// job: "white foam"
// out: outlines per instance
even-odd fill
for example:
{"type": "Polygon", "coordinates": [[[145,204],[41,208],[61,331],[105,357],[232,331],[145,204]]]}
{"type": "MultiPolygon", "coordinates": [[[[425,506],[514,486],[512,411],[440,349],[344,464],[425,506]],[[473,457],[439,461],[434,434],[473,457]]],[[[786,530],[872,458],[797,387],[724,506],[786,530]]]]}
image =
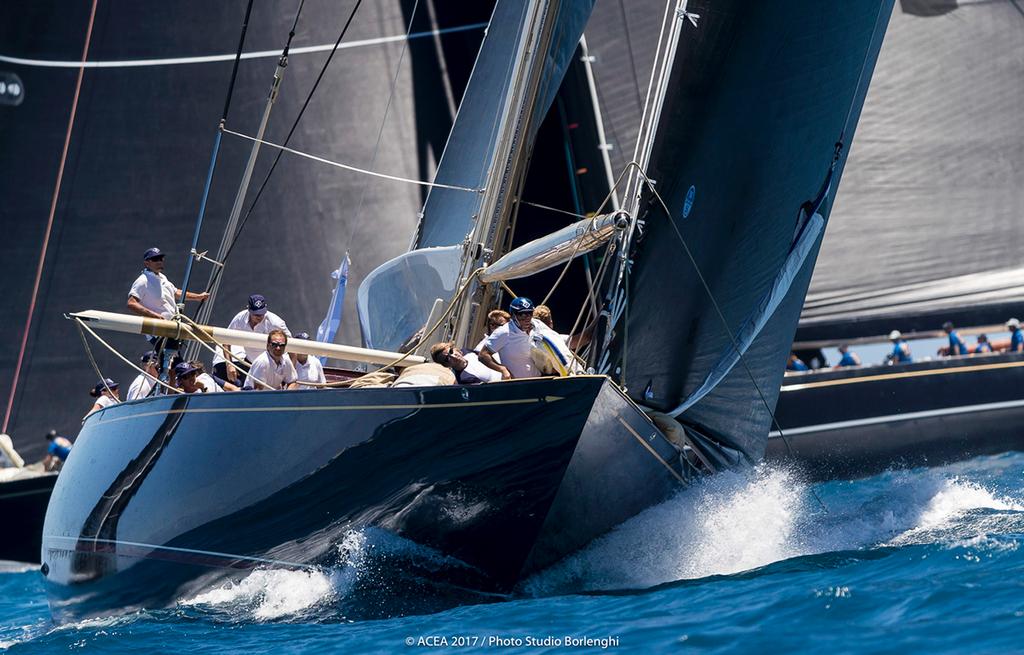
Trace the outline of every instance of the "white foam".
{"type": "Polygon", "coordinates": [[[1024,511],[1024,504],[992,493],[980,484],[937,470],[919,470],[888,474],[868,481],[841,483],[837,498],[826,500],[828,511],[823,511],[811,494],[811,488],[788,471],[763,465],[742,473],[727,472],[708,478],[626,522],[582,550],[526,581],[523,591],[537,595],[586,590],[645,587],[672,581],[736,573],[798,556],[887,545],[908,545],[914,543],[941,543],[952,545],[976,536],[1017,527],[1022,517],[997,513],[1024,511]],[[981,511],[996,512],[998,516],[978,519],[976,515],[981,511]]]}
{"type": "Polygon", "coordinates": [[[272,620],[296,614],[334,597],[337,592],[332,576],[318,570],[272,570],[258,569],[239,581],[229,582],[222,586],[200,594],[181,603],[185,605],[199,605],[212,607],[249,608],[256,620],[272,620]]]}

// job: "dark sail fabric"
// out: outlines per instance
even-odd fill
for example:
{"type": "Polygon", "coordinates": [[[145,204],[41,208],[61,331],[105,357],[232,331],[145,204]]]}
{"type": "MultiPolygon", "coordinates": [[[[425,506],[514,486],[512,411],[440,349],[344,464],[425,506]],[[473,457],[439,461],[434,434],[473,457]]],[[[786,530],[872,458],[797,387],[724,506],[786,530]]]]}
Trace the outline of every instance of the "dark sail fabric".
{"type": "MultiPolygon", "coordinates": [[[[78,106],[39,294],[9,429],[26,461],[38,459],[46,445],[43,435],[52,427],[72,438],[92,400],[86,393],[97,381],[73,325],[62,313],[89,308],[124,312],[129,287],[140,270],[143,250],[156,245],[168,253],[167,276],[180,286],[217,123],[223,104],[246,1],[99,4],[78,106]],[[160,64],[144,60],[185,58],[160,64]]],[[[430,179],[452,122],[446,87],[460,97],[491,9],[487,2],[437,3],[432,17],[423,2],[364,2],[290,145],[332,160],[411,178],[430,179]],[[401,70],[379,144],[377,138],[397,70],[401,70]],[[410,19],[414,36],[402,55],[410,19]]],[[[370,178],[286,154],[229,260],[213,322],[224,326],[252,293],[261,293],[293,331],[314,331],[327,309],[333,284],[330,274],[347,250],[352,254],[350,285],[357,285],[372,268],[407,249],[423,199],[420,187],[370,178]]],[[[4,292],[0,323],[10,343],[0,351],[0,399],[6,407],[55,184],[91,3],[39,2],[7,6],[0,28],[0,74],[15,73],[25,85],[20,105],[0,104],[0,221],[5,231],[0,256],[4,292]]],[[[281,143],[355,2],[306,0],[267,139],[281,143]]],[[[228,127],[254,134],[277,60],[299,3],[254,3],[245,52],[269,54],[242,60],[228,127]]],[[[199,249],[216,249],[251,144],[226,135],[199,249]]],[[[136,373],[93,341],[93,352],[103,373],[120,382],[122,397],[136,373]]],[[[353,294],[349,294],[338,341],[355,344],[359,336],[353,294]]],[[[103,336],[134,360],[148,347],[142,336],[107,334],[103,336]]],[[[254,188],[263,179],[275,152],[266,147],[257,165],[254,188]]],[[[205,283],[210,265],[195,266],[193,285],[205,283]]]]}
{"type": "Polygon", "coordinates": [[[801,319],[797,340],[837,339],[884,334],[891,330],[937,330],[946,319],[962,325],[999,324],[1024,312],[1024,125],[1024,14],[1018,1],[960,2],[953,0],[904,0],[897,4],[881,53],[846,172],[801,319]]]}
{"type": "Polygon", "coordinates": [[[677,410],[728,356],[732,342],[718,310],[734,335],[753,323],[761,326],[748,340],[745,353],[712,390],[678,415],[679,420],[753,460],[761,456],[778,387],[817,246],[794,259],[803,229],[809,226],[806,209],[831,182],[831,190],[817,210],[826,220],[848,149],[842,150],[830,177],[837,139],[849,147],[892,5],[874,0],[838,4],[809,1],[788,4],[786,12],[765,4],[690,2],[686,10],[699,17],[698,25],[683,24],[648,172],[672,213],[667,217],[648,191],[644,194],[640,216],[645,222],[629,280],[629,312],[615,336],[623,379],[632,398],[663,411],[677,410]],[[675,224],[690,248],[715,300],[709,299],[669,220],[675,224]],[[774,297],[771,312],[763,314],[766,297],[774,297]],[[780,278],[789,262],[795,268],[780,278]]]}

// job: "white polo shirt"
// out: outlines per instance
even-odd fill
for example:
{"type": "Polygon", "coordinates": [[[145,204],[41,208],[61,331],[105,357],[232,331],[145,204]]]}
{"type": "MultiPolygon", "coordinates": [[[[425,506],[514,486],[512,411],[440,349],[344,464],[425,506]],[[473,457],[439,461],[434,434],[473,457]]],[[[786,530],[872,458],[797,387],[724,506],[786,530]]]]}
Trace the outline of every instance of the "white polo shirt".
{"type": "Polygon", "coordinates": [[[530,335],[522,331],[514,320],[495,329],[480,345],[488,350],[501,356],[501,364],[508,369],[513,378],[535,377],[540,375],[531,356],[531,335],[543,332],[553,334],[546,325],[536,319],[532,319],[532,329],[530,335]]]}
{"type": "Polygon", "coordinates": [[[313,356],[308,356],[305,365],[295,360],[294,364],[298,382],[306,381],[320,383],[325,383],[326,380],[322,365],[318,358],[313,356]]]}
{"type": "Polygon", "coordinates": [[[145,268],[134,282],[129,292],[129,296],[137,298],[142,305],[152,311],[159,313],[164,319],[171,319],[176,313],[176,298],[179,290],[171,283],[163,273],[156,273],[145,268]]]}
{"type": "Polygon", "coordinates": [[[249,389],[256,388],[266,390],[262,385],[256,385],[253,381],[253,377],[259,379],[274,389],[281,389],[286,385],[296,381],[297,377],[296,371],[290,359],[285,353],[280,364],[274,361],[266,349],[253,362],[243,388],[249,389]]]}
{"type": "MultiPolygon", "coordinates": [[[[292,335],[282,318],[272,312],[268,311],[261,322],[254,328],[249,325],[249,313],[246,308],[234,316],[229,324],[228,329],[266,335],[274,329],[282,329],[290,339],[292,335]]],[[[266,352],[265,345],[259,348],[236,346],[231,346],[231,352],[240,359],[247,359],[252,363],[261,353],[266,352]]],[[[226,360],[218,348],[213,359],[213,366],[226,360]]]]}
{"type": "Polygon", "coordinates": [[[147,397],[156,383],[146,375],[140,374],[134,380],[127,391],[126,400],[132,400],[147,397]]]}

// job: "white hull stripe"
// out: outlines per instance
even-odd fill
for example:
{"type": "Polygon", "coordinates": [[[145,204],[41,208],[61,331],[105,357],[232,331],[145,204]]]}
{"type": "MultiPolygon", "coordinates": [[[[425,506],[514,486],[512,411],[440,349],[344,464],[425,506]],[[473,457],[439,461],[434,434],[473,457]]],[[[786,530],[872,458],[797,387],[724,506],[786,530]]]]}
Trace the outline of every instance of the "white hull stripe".
{"type": "MultiPolygon", "coordinates": [[[[0,54],[0,62],[28,66],[50,68],[122,68],[206,63],[232,61],[236,55],[232,53],[216,55],[170,58],[105,61],[70,61],[21,58],[0,54]]],[[[361,40],[343,43],[338,46],[339,50],[397,42],[409,39],[421,38],[485,28],[488,23],[477,23],[468,25],[402,35],[361,40]]],[[[334,49],[334,43],[329,44],[291,48],[289,56],[328,51],[334,49]]],[[[281,49],[243,53],[240,59],[251,59],[280,57],[281,49]]]]}
{"type": "MultiPolygon", "coordinates": [[[[1024,400],[1008,401],[906,413],[830,423],[788,429],[782,430],[786,437],[809,433],[833,431],[847,428],[908,421],[957,414],[965,414],[1017,408],[1024,407],[1024,400]]],[[[769,432],[769,438],[778,438],[782,435],[778,431],[769,432]]]]}

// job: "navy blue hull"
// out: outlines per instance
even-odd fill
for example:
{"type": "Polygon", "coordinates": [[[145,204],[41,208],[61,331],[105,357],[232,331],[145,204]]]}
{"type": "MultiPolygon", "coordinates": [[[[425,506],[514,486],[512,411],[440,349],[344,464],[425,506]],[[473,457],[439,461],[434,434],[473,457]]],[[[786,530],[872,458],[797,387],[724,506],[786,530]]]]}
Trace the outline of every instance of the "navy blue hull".
{"type": "Polygon", "coordinates": [[[14,480],[0,484],[0,514],[3,518],[3,529],[0,535],[0,560],[6,560],[24,562],[38,562],[45,511],[57,478],[57,474],[48,474],[24,479],[14,480]]]}
{"type": "Polygon", "coordinates": [[[616,388],[600,376],[567,379],[523,381],[485,386],[246,393],[163,397],[123,404],[96,414],[86,422],[53,495],[44,530],[42,557],[58,615],[78,616],[132,606],[159,606],[237,569],[331,565],[346,534],[353,529],[380,528],[458,561],[457,583],[486,591],[510,591],[521,577],[551,563],[670,493],[679,483],[681,472],[674,448],[616,388]]]}
{"type": "Polygon", "coordinates": [[[979,456],[1024,449],[1024,360],[1014,355],[949,359],[895,367],[832,371],[786,378],[775,414],[789,443],[788,448],[776,430],[770,436],[765,459],[798,464],[814,479],[847,478],[873,474],[890,468],[928,465],[935,466],[979,456]]]}

